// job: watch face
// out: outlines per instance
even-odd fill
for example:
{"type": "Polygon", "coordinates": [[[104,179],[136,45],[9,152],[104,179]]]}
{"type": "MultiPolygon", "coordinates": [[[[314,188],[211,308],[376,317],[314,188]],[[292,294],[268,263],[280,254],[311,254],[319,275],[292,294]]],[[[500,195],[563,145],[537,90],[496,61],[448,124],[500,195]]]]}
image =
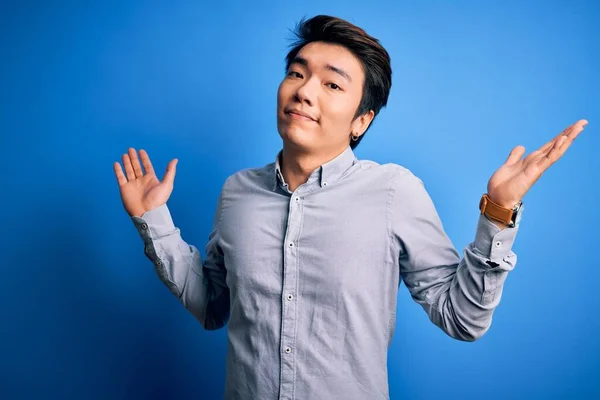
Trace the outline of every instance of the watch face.
{"type": "Polygon", "coordinates": [[[521,204],[521,205],[517,213],[515,221],[515,225],[519,225],[519,224],[521,220],[523,211],[525,206],[523,205],[525,204],[521,204]]]}

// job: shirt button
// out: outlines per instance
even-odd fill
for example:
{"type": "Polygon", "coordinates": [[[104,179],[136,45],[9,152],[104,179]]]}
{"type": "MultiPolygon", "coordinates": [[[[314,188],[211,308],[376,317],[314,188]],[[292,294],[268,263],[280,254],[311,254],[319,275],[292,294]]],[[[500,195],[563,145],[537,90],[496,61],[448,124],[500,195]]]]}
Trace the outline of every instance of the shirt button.
{"type": "Polygon", "coordinates": [[[293,247],[293,243],[290,242],[289,245],[291,247],[293,247]]]}
{"type": "Polygon", "coordinates": [[[327,186],[327,182],[323,182],[322,186],[323,184],[323,186],[327,186]]]}
{"type": "Polygon", "coordinates": [[[143,230],[144,228],[144,230],[148,228],[146,227],[148,227],[146,223],[143,223],[141,226],[143,230]]]}
{"type": "Polygon", "coordinates": [[[500,247],[502,243],[500,242],[502,241],[496,241],[495,243],[495,247],[500,247]]]}
{"type": "Polygon", "coordinates": [[[299,202],[300,198],[299,197],[295,197],[295,201],[298,202],[299,202]]]}
{"type": "Polygon", "coordinates": [[[285,352],[289,354],[290,353],[292,349],[290,347],[286,347],[285,350],[285,352]]]}
{"type": "Polygon", "coordinates": [[[291,301],[293,298],[292,294],[288,294],[287,296],[287,300],[291,301]]]}
{"type": "Polygon", "coordinates": [[[159,260],[157,260],[155,264],[158,266],[162,266],[164,264],[159,260]]]}

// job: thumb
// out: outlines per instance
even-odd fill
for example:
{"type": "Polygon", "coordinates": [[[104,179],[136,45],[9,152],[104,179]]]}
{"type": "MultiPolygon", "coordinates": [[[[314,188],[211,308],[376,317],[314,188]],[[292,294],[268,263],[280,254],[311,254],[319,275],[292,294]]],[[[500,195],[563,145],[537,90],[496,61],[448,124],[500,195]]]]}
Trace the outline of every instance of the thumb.
{"type": "Polygon", "coordinates": [[[505,163],[506,164],[510,165],[515,163],[521,159],[525,152],[525,147],[520,145],[516,147],[510,152],[510,153],[505,163]]]}
{"type": "Polygon", "coordinates": [[[176,164],[178,163],[178,159],[174,159],[168,164],[167,169],[162,181],[164,183],[168,183],[173,184],[175,176],[176,170],[176,164]]]}

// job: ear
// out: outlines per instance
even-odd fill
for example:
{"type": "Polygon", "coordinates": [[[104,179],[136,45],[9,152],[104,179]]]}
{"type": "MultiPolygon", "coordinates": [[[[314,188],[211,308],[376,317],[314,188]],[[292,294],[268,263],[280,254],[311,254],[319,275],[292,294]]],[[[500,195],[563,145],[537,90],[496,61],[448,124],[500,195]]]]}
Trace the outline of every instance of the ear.
{"type": "Polygon", "coordinates": [[[368,128],[374,117],[374,112],[375,111],[371,110],[361,115],[354,120],[351,125],[351,131],[353,135],[357,136],[361,136],[368,128]]]}

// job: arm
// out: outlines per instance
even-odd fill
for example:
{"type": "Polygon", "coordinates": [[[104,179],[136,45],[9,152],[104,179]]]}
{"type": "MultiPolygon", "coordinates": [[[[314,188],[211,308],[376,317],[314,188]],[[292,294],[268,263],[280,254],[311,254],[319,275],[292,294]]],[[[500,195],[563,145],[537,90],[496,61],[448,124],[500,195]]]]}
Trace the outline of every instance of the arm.
{"type": "Polygon", "coordinates": [[[135,216],[131,217],[144,243],[144,253],[154,263],[155,269],[160,279],[193,315],[198,319],[205,329],[210,330],[219,329],[225,325],[229,317],[229,292],[226,282],[226,270],[224,265],[223,256],[219,246],[219,229],[221,210],[221,196],[219,200],[213,226],[206,249],[207,258],[204,260],[196,247],[188,244],[182,239],[179,228],[174,226],[170,213],[166,204],[146,212],[139,217],[135,216]]]}
{"type": "Polygon", "coordinates": [[[401,252],[399,262],[401,275],[413,299],[423,307],[432,322],[453,338],[466,341],[473,341],[481,337],[491,326],[493,312],[500,302],[503,285],[508,273],[516,266],[517,256],[511,249],[519,227],[501,229],[484,216],[479,216],[474,240],[464,250],[464,255],[462,259],[445,233],[433,203],[421,180],[409,172],[399,172],[394,183],[395,190],[392,206],[392,227],[394,236],[401,242],[401,252]]]}

